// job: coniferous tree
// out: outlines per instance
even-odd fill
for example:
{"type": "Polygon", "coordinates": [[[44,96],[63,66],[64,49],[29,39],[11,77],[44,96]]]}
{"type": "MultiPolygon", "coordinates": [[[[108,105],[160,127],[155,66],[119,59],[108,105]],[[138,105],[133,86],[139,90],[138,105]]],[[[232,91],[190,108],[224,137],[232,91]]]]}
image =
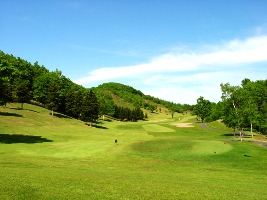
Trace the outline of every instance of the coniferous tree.
{"type": "Polygon", "coordinates": [[[89,122],[90,122],[90,127],[92,127],[92,122],[98,119],[99,111],[99,104],[97,99],[93,91],[91,90],[88,92],[87,90],[85,93],[82,104],[82,110],[81,108],[82,113],[82,117],[84,121],[89,122]]]}
{"type": "Polygon", "coordinates": [[[66,94],[65,105],[66,113],[69,115],[78,119],[80,119],[82,105],[83,95],[84,88],[81,88],[83,87],[77,85],[73,85],[69,90],[67,90],[66,94]]]}

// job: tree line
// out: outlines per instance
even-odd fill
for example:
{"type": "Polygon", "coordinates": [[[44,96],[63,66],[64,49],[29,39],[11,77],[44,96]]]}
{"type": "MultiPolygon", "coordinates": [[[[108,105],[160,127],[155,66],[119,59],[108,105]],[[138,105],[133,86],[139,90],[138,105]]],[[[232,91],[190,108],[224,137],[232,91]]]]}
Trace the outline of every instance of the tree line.
{"type": "Polygon", "coordinates": [[[247,130],[251,131],[253,138],[253,132],[256,131],[263,134],[267,134],[267,80],[262,80],[252,81],[246,77],[242,82],[240,86],[233,86],[228,83],[223,84],[222,82],[220,85],[222,94],[221,99],[218,103],[214,103],[201,97],[198,98],[197,103],[194,107],[194,113],[200,117],[202,121],[212,121],[222,119],[222,122],[228,127],[233,128],[235,134],[237,130],[241,136],[243,130],[247,130]]]}
{"type": "Polygon", "coordinates": [[[51,72],[43,66],[40,66],[37,61],[33,65],[25,60],[21,59],[20,57],[16,57],[12,55],[6,54],[2,51],[0,51],[0,101],[2,105],[6,105],[7,102],[17,102],[21,103],[21,109],[23,109],[23,103],[34,103],[47,108],[51,110],[51,114],[53,117],[55,111],[65,114],[72,117],[78,118],[86,122],[90,122],[90,124],[98,118],[100,105],[97,98],[92,89],[87,89],[74,83],[69,79],[62,75],[62,71],[56,70],[51,72]]]}
{"type": "Polygon", "coordinates": [[[108,115],[116,117],[123,120],[128,119],[134,121],[140,119],[144,119],[144,113],[141,114],[141,99],[138,99],[139,103],[136,100],[138,95],[143,95],[141,91],[138,91],[133,88],[116,83],[106,84],[107,88],[101,86],[89,89],[74,83],[63,75],[61,71],[57,69],[51,72],[37,62],[33,64],[18,57],[0,51],[0,103],[5,106],[7,102],[20,102],[23,110],[23,103],[33,103],[47,108],[51,110],[51,115],[54,115],[54,111],[91,123],[98,118],[99,115],[108,115]],[[134,109],[129,110],[125,108],[121,108],[127,113],[131,112],[130,116],[118,115],[117,113],[118,107],[116,107],[112,97],[112,93],[128,93],[120,96],[127,98],[124,100],[134,105],[134,109]],[[126,87],[128,91],[124,91],[126,87]],[[128,94],[132,92],[132,96],[128,94]],[[116,87],[120,85],[120,88],[116,87]],[[129,98],[130,96],[134,98],[129,98]]]}
{"type": "Polygon", "coordinates": [[[147,118],[147,114],[144,115],[143,111],[139,108],[134,108],[136,109],[131,110],[128,108],[121,107],[119,106],[115,106],[115,110],[113,116],[114,117],[123,121],[129,121],[127,120],[133,121],[142,120],[146,118],[147,118]]]}

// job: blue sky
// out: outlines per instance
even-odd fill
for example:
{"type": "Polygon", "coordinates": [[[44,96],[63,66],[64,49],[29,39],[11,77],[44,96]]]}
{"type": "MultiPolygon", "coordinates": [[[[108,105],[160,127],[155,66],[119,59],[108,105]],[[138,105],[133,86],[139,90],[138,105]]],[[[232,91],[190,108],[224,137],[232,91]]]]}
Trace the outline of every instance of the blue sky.
{"type": "Polygon", "coordinates": [[[132,86],[146,94],[178,103],[195,104],[198,97],[203,96],[213,102],[218,102],[221,96],[220,83],[229,83],[233,85],[239,85],[244,78],[249,78],[253,81],[267,79],[267,0],[259,0],[163,0],[83,0],[79,1],[57,0],[0,0],[0,49],[5,52],[22,58],[32,63],[37,61],[51,71],[58,69],[62,71],[64,75],[73,81],[86,87],[93,87],[106,82],[117,82],[132,86]]]}

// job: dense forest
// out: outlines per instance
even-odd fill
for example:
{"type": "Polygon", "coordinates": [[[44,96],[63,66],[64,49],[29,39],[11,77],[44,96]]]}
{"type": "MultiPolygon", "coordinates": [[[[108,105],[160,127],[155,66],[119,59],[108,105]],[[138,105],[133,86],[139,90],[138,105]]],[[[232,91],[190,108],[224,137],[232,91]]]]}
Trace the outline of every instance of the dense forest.
{"type": "Polygon", "coordinates": [[[100,116],[107,115],[122,120],[128,120],[135,121],[146,118],[148,114],[144,114],[141,108],[147,109],[152,112],[156,110],[157,104],[161,104],[169,108],[170,111],[175,112],[181,112],[185,110],[191,109],[190,105],[184,105],[176,104],[146,95],[132,87],[117,83],[106,83],[94,88],[85,88],[72,82],[72,81],[63,75],[61,71],[57,69],[51,72],[36,62],[34,64],[15,56],[7,54],[0,50],[0,103],[5,106],[7,102],[17,102],[21,103],[21,109],[23,109],[23,103],[33,103],[47,108],[51,110],[51,115],[54,115],[54,111],[79,119],[90,122],[94,121],[100,116]],[[126,102],[123,106],[113,100],[117,98],[121,98],[126,102]]]}
{"type": "Polygon", "coordinates": [[[240,86],[232,86],[228,83],[220,84],[222,94],[221,101],[215,103],[205,99],[201,96],[196,101],[196,105],[174,103],[144,94],[139,90],[134,89],[133,87],[113,82],[105,83],[93,88],[85,88],[74,83],[63,75],[61,71],[57,69],[51,72],[36,62],[32,64],[18,57],[13,56],[0,51],[0,102],[3,106],[8,102],[19,102],[23,110],[23,103],[33,103],[47,108],[51,110],[51,115],[54,115],[54,111],[91,123],[96,120],[101,116],[107,115],[119,120],[134,121],[146,119],[148,114],[143,111],[154,112],[160,110],[163,105],[173,117],[175,112],[193,111],[193,114],[197,116],[199,120],[208,122],[216,120],[220,120],[227,126],[233,128],[234,132],[239,131],[240,133],[244,130],[256,131],[265,134],[267,133],[267,80],[252,81],[246,78],[242,81],[240,86]]]}

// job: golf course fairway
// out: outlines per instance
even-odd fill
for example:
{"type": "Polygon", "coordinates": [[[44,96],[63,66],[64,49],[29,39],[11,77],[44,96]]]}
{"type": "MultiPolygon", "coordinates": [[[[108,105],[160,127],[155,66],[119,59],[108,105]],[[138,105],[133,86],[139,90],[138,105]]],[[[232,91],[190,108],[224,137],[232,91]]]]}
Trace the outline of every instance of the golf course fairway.
{"type": "MultiPolygon", "coordinates": [[[[241,142],[231,135],[232,130],[225,127],[223,131],[208,130],[203,128],[200,123],[195,122],[195,117],[189,114],[175,114],[173,119],[170,115],[158,114],[153,114],[153,120],[142,121],[136,122],[121,122],[112,120],[106,121],[100,120],[91,127],[87,126],[84,122],[62,115],[51,116],[49,110],[25,103],[23,110],[17,108],[20,104],[8,104],[6,108],[0,107],[0,126],[0,199],[154,199],[219,199],[250,199],[267,199],[267,148],[250,140],[241,142]],[[178,123],[187,123],[188,127],[178,127],[178,123]],[[250,157],[243,156],[248,153],[250,157]]],[[[212,126],[224,126],[219,122],[213,122],[212,126]]]]}

